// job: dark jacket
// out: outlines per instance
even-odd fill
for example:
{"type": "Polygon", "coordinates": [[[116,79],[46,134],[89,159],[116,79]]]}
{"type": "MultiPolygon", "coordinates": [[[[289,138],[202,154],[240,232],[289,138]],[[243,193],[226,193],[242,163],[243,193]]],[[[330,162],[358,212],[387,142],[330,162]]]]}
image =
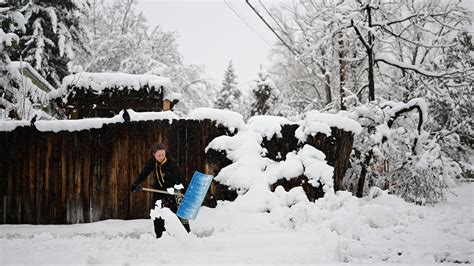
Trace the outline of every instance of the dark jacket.
{"type": "Polygon", "coordinates": [[[153,187],[154,189],[165,190],[168,188],[172,188],[176,185],[182,184],[185,188],[181,190],[183,194],[187,187],[183,176],[178,166],[172,158],[166,155],[166,160],[163,165],[156,161],[153,157],[147,160],[144,168],[135,181],[134,184],[139,184],[145,180],[152,172],[153,174],[153,181],[154,179],[153,187]]]}

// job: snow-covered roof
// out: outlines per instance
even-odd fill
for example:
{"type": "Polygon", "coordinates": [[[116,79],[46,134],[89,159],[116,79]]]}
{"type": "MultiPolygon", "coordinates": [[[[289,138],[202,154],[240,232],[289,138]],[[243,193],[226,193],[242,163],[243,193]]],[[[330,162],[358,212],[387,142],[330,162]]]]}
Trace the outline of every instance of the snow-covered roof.
{"type": "Polygon", "coordinates": [[[29,63],[21,61],[11,61],[11,66],[21,71],[21,73],[31,79],[34,84],[38,87],[46,91],[47,92],[55,90],[55,88],[38,73],[29,63]]]}
{"type": "Polygon", "coordinates": [[[67,76],[63,80],[62,84],[63,88],[67,88],[69,86],[73,86],[77,88],[91,88],[96,91],[99,92],[107,88],[123,88],[127,87],[128,89],[139,90],[146,86],[150,88],[154,87],[157,91],[161,86],[166,87],[171,87],[172,83],[169,78],[155,75],[140,75],[121,73],[97,73],[82,72],[67,76]]]}

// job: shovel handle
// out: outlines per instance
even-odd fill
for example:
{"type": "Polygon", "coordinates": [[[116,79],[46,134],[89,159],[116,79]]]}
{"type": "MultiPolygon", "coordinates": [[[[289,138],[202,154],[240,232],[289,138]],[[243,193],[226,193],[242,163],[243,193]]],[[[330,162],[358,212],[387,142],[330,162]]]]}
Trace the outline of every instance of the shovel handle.
{"type": "Polygon", "coordinates": [[[183,194],[178,192],[172,193],[171,193],[167,191],[154,189],[148,188],[142,188],[143,191],[147,191],[156,193],[160,193],[164,194],[182,196],[183,194]]]}

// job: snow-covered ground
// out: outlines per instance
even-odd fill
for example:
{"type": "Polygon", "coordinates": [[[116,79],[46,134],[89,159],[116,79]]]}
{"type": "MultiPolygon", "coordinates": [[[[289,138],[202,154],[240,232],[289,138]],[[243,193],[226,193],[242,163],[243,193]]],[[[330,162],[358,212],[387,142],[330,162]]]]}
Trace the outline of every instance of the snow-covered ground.
{"type": "Polygon", "coordinates": [[[342,264],[346,263],[369,264],[401,264],[474,263],[474,183],[460,185],[455,191],[458,196],[450,195],[447,202],[431,207],[409,204],[394,196],[383,193],[378,197],[355,198],[346,192],[330,193],[315,203],[300,202],[290,207],[275,208],[269,213],[253,213],[233,208],[233,202],[222,202],[216,209],[202,208],[196,220],[191,222],[192,234],[182,235],[171,229],[161,239],[154,239],[151,220],[110,220],[89,224],[65,225],[0,225],[0,261],[2,265],[17,264],[112,264],[131,265],[171,263],[176,264],[227,264],[231,263],[284,264],[342,264]]]}

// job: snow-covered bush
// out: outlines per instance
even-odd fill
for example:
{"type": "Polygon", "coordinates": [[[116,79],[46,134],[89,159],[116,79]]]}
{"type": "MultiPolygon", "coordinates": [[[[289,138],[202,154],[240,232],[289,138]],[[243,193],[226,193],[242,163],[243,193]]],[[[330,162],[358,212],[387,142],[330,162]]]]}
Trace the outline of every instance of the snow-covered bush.
{"type": "Polygon", "coordinates": [[[454,184],[456,179],[461,173],[460,165],[445,154],[437,142],[439,139],[430,135],[423,127],[424,122],[428,120],[427,109],[424,100],[418,98],[405,103],[387,102],[379,106],[373,103],[354,109],[356,110],[348,115],[358,120],[364,127],[364,132],[355,142],[351,161],[352,167],[348,174],[345,186],[352,191],[356,191],[358,196],[366,195],[367,187],[378,186],[400,196],[408,201],[421,204],[428,203],[434,203],[444,200],[448,191],[454,184]]]}

